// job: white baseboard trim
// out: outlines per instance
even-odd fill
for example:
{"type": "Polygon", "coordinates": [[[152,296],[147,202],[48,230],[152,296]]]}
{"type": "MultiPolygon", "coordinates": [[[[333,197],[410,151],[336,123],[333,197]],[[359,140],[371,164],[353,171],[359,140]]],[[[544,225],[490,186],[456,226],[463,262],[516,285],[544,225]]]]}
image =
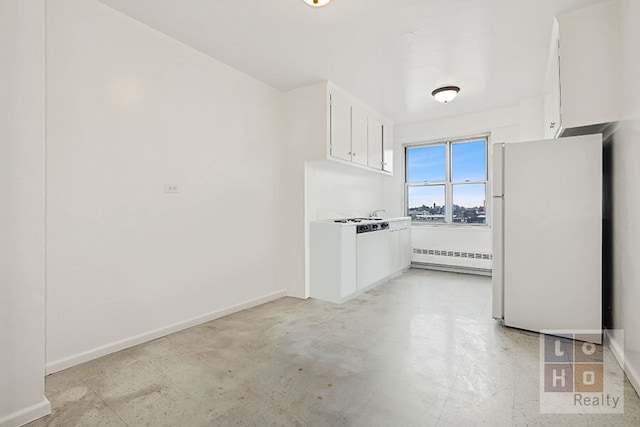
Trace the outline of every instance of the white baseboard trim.
{"type": "Polygon", "coordinates": [[[620,367],[624,369],[624,354],[622,348],[613,335],[608,329],[604,331],[605,338],[609,348],[616,359],[620,367]]]}
{"type": "Polygon", "coordinates": [[[605,330],[605,337],[607,341],[609,349],[610,349],[620,366],[624,371],[633,387],[640,396],[640,374],[637,369],[628,363],[625,362],[624,350],[621,344],[617,341],[615,337],[609,330],[605,330]]]}
{"type": "Polygon", "coordinates": [[[628,362],[625,366],[624,370],[628,377],[631,384],[635,390],[638,395],[640,395],[640,375],[637,369],[633,366],[631,366],[628,362]]]}
{"type": "MultiPolygon", "coordinates": [[[[336,304],[342,304],[357,297],[378,286],[396,278],[409,271],[410,267],[406,267],[388,276],[378,280],[370,284],[365,287],[358,289],[354,292],[344,297],[335,300],[327,298],[315,298],[316,299],[336,304]]],[[[309,298],[314,298],[313,295],[309,298]]]]}
{"type": "Polygon", "coordinates": [[[374,282],[370,284],[365,287],[359,289],[355,292],[347,296],[340,299],[337,303],[342,304],[357,297],[378,286],[389,281],[390,280],[389,276],[374,282]]]}
{"type": "Polygon", "coordinates": [[[51,414],[51,405],[48,399],[44,398],[41,402],[0,418],[0,427],[18,427],[45,416],[51,414]]]}
{"type": "Polygon", "coordinates": [[[407,272],[408,272],[411,267],[412,266],[408,266],[404,268],[403,268],[400,270],[394,273],[393,273],[389,276],[389,280],[395,279],[396,278],[402,275],[407,272]]]}
{"type": "Polygon", "coordinates": [[[426,269],[440,271],[459,273],[479,275],[486,276],[492,276],[492,270],[484,268],[462,266],[448,265],[442,264],[428,263],[412,261],[411,267],[416,268],[426,269]]]}
{"type": "Polygon", "coordinates": [[[250,308],[287,296],[287,290],[282,290],[235,305],[157,329],[112,343],[78,354],[59,360],[46,363],[45,370],[46,375],[54,373],[77,365],[112,353],[119,351],[192,327],[204,323],[250,308]]]}

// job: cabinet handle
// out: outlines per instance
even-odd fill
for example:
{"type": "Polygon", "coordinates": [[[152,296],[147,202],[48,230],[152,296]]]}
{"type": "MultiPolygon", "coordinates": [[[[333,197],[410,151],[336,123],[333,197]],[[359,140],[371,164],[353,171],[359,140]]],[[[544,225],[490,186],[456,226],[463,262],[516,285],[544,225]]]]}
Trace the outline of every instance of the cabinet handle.
{"type": "Polygon", "coordinates": [[[356,153],[354,152],[351,154],[354,156],[356,156],[356,153]]]}
{"type": "Polygon", "coordinates": [[[551,129],[555,128],[556,124],[555,122],[551,122],[550,125],[550,129],[551,129]]]}

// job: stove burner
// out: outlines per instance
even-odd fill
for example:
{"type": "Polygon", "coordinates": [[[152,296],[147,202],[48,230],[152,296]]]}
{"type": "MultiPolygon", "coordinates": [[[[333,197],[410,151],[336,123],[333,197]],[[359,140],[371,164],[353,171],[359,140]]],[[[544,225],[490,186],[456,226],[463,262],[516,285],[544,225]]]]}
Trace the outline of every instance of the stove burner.
{"type": "Polygon", "coordinates": [[[364,221],[372,221],[370,220],[379,221],[383,219],[381,218],[369,218],[359,217],[355,217],[353,218],[338,219],[333,222],[340,223],[358,223],[364,221]]]}

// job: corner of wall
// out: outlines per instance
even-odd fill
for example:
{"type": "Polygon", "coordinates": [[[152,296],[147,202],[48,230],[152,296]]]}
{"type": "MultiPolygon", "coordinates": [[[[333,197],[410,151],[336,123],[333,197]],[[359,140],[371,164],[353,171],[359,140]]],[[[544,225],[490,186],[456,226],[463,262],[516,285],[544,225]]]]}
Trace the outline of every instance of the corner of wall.
{"type": "Polygon", "coordinates": [[[12,427],[21,426],[48,415],[51,414],[51,405],[48,399],[44,398],[41,402],[35,404],[11,414],[9,414],[0,419],[0,427],[12,427]]]}
{"type": "Polygon", "coordinates": [[[44,394],[45,306],[44,214],[45,178],[44,156],[45,150],[45,127],[44,0],[27,1],[0,1],[0,54],[4,60],[0,70],[0,91],[2,98],[0,105],[0,193],[3,207],[0,211],[0,263],[2,267],[0,309],[0,420],[0,426],[18,426],[50,413],[50,405],[44,394]]]}

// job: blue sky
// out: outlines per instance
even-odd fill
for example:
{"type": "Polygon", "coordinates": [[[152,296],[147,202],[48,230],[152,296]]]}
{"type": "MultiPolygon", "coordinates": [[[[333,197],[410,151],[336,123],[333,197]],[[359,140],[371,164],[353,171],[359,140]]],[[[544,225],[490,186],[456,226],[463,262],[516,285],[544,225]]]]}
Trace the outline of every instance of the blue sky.
{"type": "Polygon", "coordinates": [[[452,144],[452,182],[477,181],[486,179],[486,145],[484,140],[480,140],[471,142],[452,144]]]}
{"type": "MultiPolygon", "coordinates": [[[[486,179],[486,141],[482,139],[461,143],[453,143],[451,152],[452,160],[451,174],[453,183],[471,181],[480,181],[486,179]]],[[[444,181],[446,172],[446,144],[440,144],[407,149],[407,182],[444,181]]],[[[484,185],[477,184],[453,185],[453,203],[466,207],[482,206],[485,199],[484,185]]],[[[444,204],[444,185],[435,187],[414,187],[409,189],[409,206],[433,205],[434,201],[438,205],[444,204]]]]}

